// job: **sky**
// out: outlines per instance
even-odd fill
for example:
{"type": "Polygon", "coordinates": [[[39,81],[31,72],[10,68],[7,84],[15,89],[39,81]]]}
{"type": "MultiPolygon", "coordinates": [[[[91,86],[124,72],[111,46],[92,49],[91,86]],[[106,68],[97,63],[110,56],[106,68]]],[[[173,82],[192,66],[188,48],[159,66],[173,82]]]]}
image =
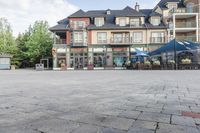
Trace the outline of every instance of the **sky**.
{"type": "Polygon", "coordinates": [[[62,19],[65,18],[76,11],[80,9],[82,9],[85,11],[89,10],[116,9],[122,9],[127,6],[134,7],[134,6],[137,1],[140,6],[141,4],[141,8],[153,8],[159,0],[0,0],[0,17],[2,17],[6,18],[11,25],[13,32],[14,36],[16,37],[19,33],[23,33],[29,26],[29,25],[33,25],[36,20],[44,20],[48,21],[50,26],[53,26],[57,24],[57,20],[58,21],[62,19]]]}

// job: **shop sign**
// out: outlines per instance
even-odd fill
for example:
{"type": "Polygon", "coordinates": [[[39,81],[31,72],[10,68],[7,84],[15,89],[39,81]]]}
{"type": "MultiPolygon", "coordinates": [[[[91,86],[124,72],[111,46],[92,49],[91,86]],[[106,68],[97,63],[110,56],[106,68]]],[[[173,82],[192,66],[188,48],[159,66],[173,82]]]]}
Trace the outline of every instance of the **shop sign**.
{"type": "Polygon", "coordinates": [[[113,51],[116,52],[126,52],[127,50],[127,48],[113,48],[113,51]]]}
{"type": "Polygon", "coordinates": [[[71,48],[71,53],[82,53],[87,52],[87,48],[71,48]]]}
{"type": "Polygon", "coordinates": [[[93,51],[96,52],[104,52],[104,49],[102,48],[94,48],[93,51]]]}
{"type": "Polygon", "coordinates": [[[60,49],[57,49],[57,53],[66,53],[66,49],[62,48],[58,48],[60,49]]]}

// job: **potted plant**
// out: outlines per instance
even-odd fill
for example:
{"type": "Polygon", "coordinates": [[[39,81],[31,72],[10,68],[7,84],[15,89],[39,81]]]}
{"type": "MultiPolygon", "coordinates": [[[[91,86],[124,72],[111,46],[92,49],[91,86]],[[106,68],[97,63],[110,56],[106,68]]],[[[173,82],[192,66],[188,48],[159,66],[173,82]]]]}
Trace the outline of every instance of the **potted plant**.
{"type": "Polygon", "coordinates": [[[175,65],[175,61],[173,60],[169,60],[167,61],[168,67],[168,69],[173,70],[175,65]]]}
{"type": "Polygon", "coordinates": [[[94,65],[90,62],[88,65],[88,70],[93,70],[94,69],[94,65]]]}
{"type": "Polygon", "coordinates": [[[151,67],[151,62],[149,61],[145,61],[144,64],[145,69],[150,69],[151,67]]]}
{"type": "Polygon", "coordinates": [[[161,69],[160,66],[160,61],[156,60],[157,61],[153,61],[153,69],[156,70],[160,70],[161,69]]]}
{"type": "Polygon", "coordinates": [[[182,64],[186,65],[191,64],[191,59],[185,58],[187,59],[183,59],[181,60],[182,64]]]}

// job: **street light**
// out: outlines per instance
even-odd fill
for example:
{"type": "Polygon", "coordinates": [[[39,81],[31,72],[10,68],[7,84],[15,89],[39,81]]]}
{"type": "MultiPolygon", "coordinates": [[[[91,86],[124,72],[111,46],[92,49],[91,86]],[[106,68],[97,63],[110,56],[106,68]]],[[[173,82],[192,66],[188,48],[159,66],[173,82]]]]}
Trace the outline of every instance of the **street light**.
{"type": "Polygon", "coordinates": [[[175,66],[175,70],[177,70],[177,59],[176,52],[177,54],[176,49],[176,37],[174,40],[174,56],[175,66]]]}
{"type": "Polygon", "coordinates": [[[106,66],[106,46],[103,46],[104,59],[104,70],[106,66]]]}

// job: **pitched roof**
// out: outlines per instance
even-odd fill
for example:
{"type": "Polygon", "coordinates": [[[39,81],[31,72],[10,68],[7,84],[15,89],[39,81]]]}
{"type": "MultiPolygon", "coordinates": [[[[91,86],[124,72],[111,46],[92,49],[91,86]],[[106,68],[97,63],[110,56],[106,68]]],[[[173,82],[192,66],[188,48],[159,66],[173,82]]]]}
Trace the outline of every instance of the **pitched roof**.
{"type": "Polygon", "coordinates": [[[162,0],[156,5],[158,6],[162,9],[167,9],[166,3],[168,2],[172,2],[181,3],[183,2],[179,0],[162,0]]]}
{"type": "Polygon", "coordinates": [[[67,24],[66,24],[60,23],[62,24],[57,24],[57,25],[50,28],[48,29],[51,31],[55,31],[64,30],[68,30],[69,29],[67,24]]]}
{"type": "Polygon", "coordinates": [[[143,12],[137,11],[134,9],[128,6],[126,7],[122,10],[118,12],[120,13],[116,14],[116,16],[120,16],[121,18],[121,16],[132,17],[133,16],[134,17],[138,16],[136,17],[141,17],[146,16],[142,13],[143,12]]]}
{"type": "Polygon", "coordinates": [[[79,10],[76,12],[70,15],[69,18],[76,17],[85,17],[85,12],[84,11],[80,9],[81,10],[79,10]]]}

